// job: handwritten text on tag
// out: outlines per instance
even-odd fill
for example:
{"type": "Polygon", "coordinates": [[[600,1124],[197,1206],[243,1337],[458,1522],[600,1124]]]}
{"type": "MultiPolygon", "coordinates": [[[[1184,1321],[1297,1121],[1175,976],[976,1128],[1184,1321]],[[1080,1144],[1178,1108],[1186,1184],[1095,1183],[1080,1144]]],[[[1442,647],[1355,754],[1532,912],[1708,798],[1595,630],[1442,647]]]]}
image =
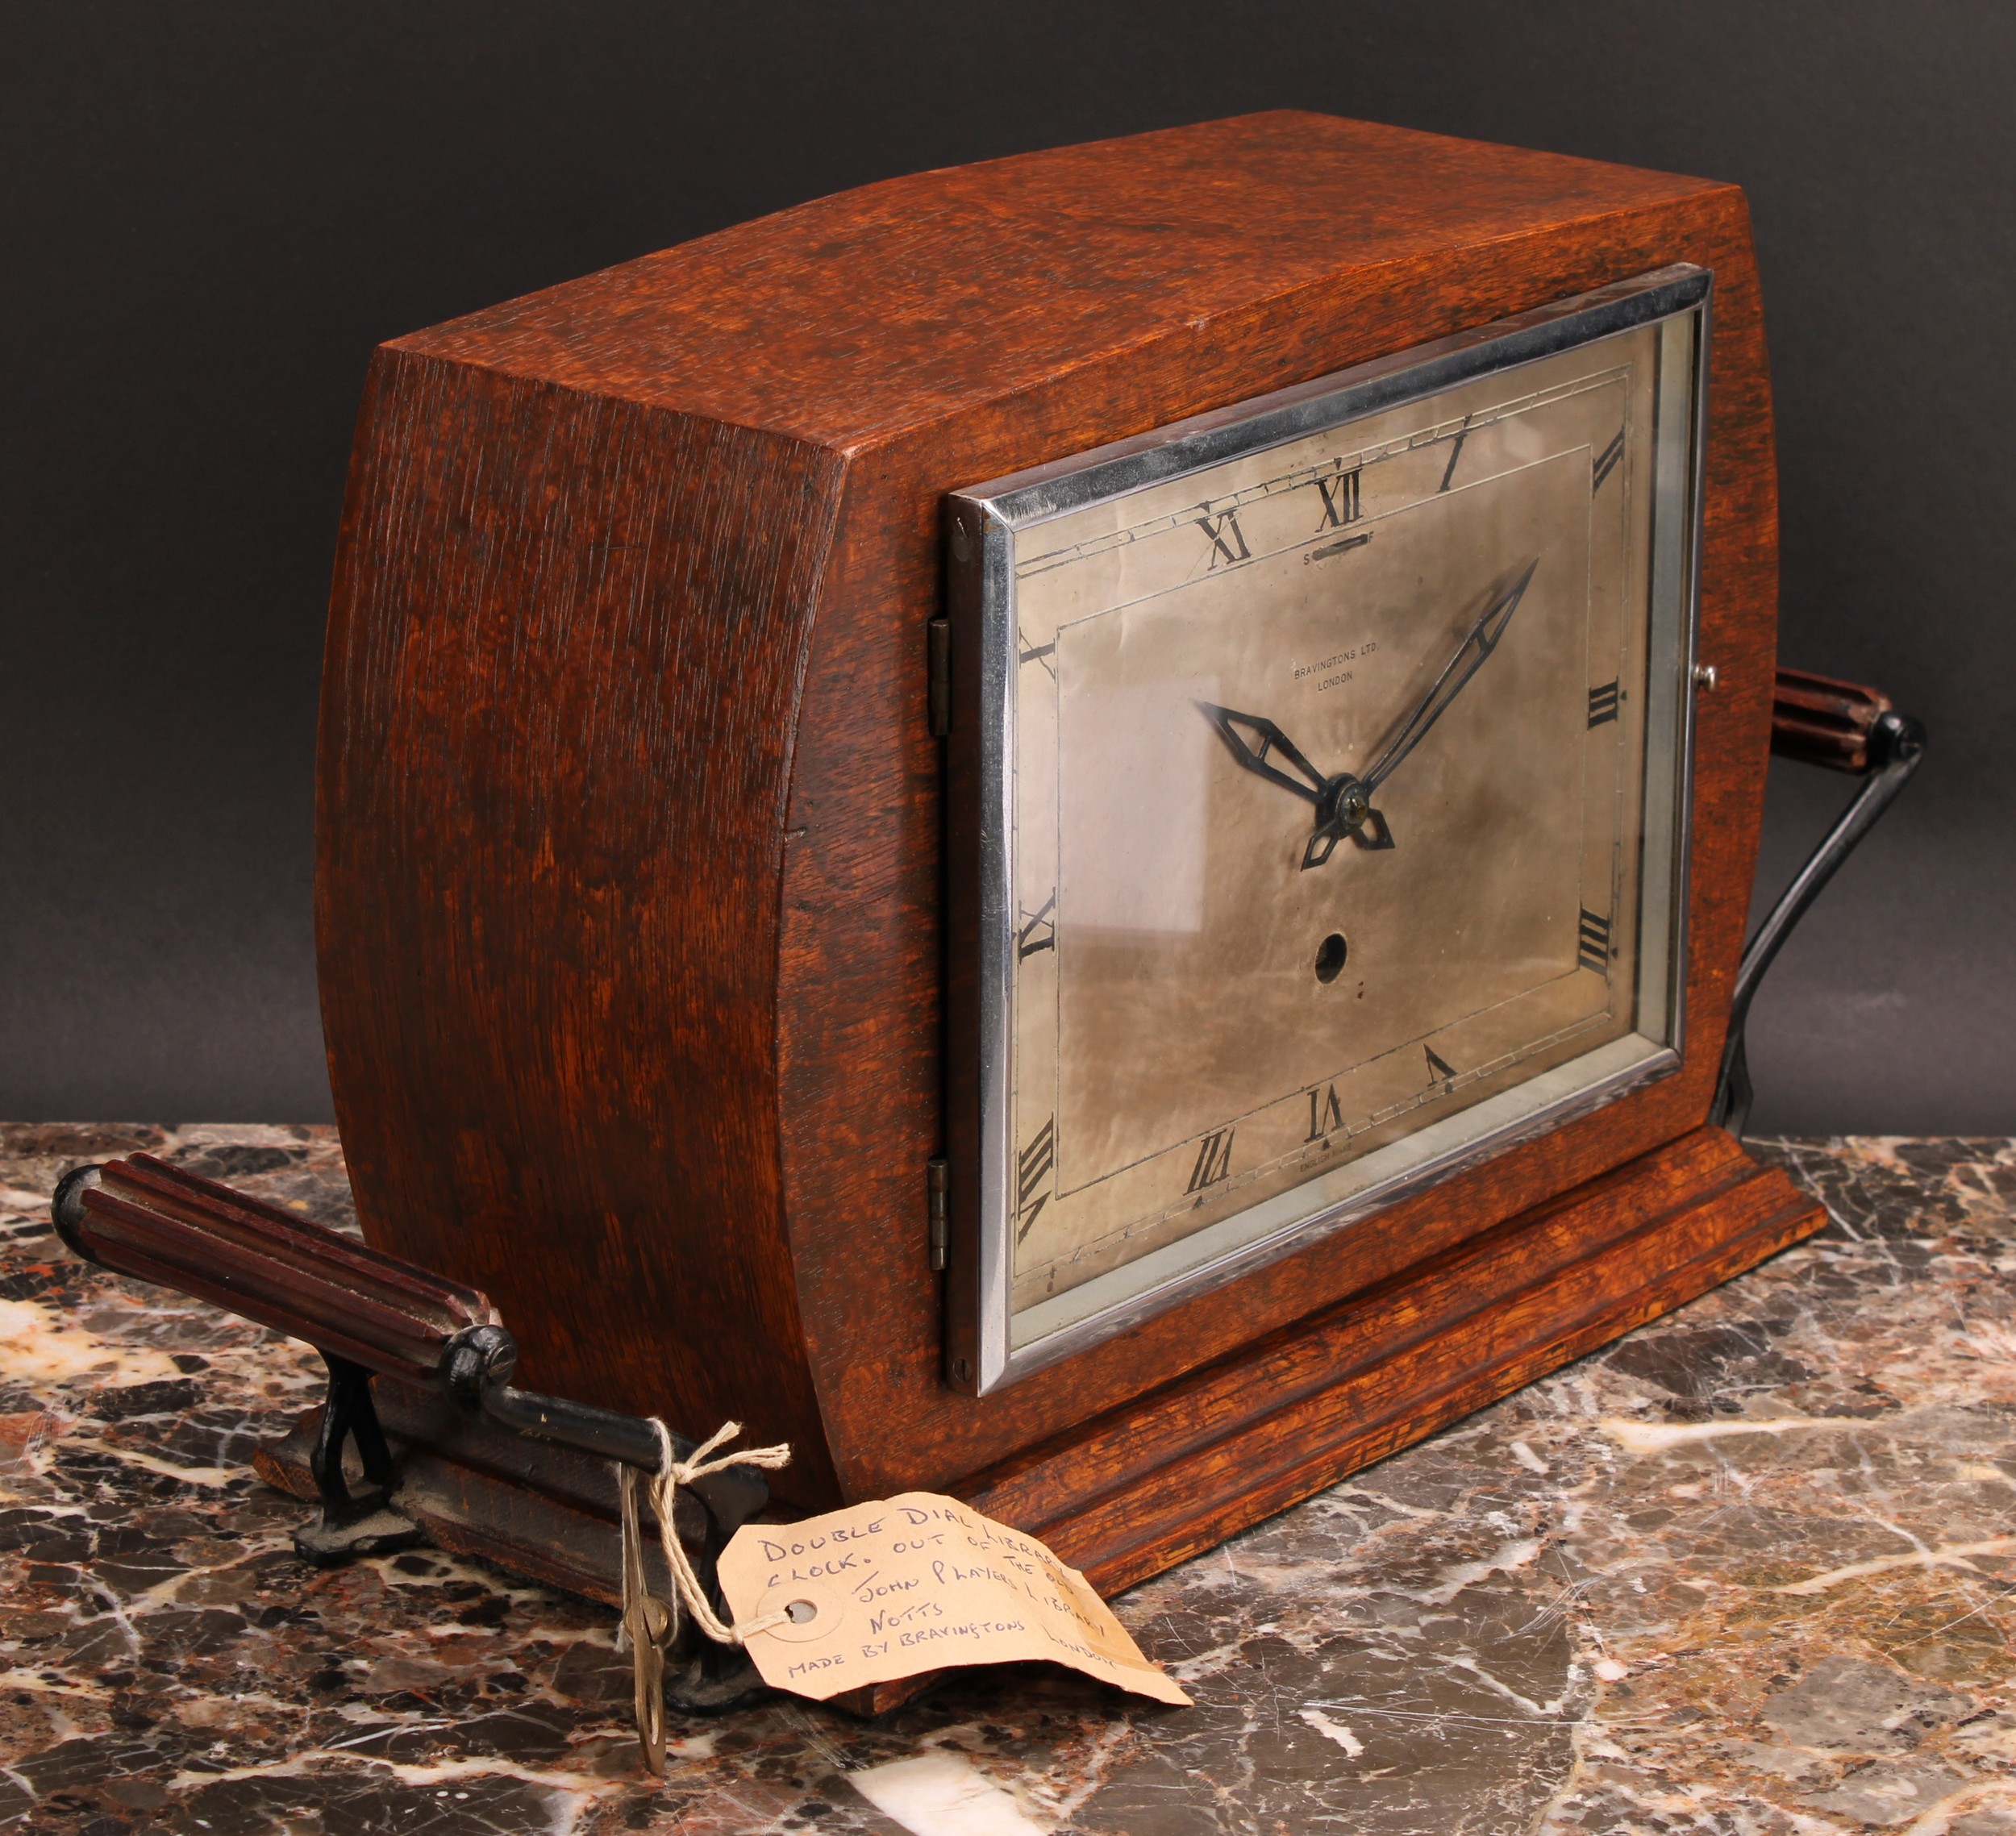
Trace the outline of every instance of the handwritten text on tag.
{"type": "Polygon", "coordinates": [[[768,1683],[815,1699],[948,1666],[1047,1659],[1162,1701],[1186,1705],[1191,1699],[1147,1658],[1091,1587],[1039,1541],[1002,1526],[949,1497],[911,1492],[788,1525],[748,1525],[739,1530],[718,1563],[721,1584],[736,1621],[745,1624],[783,1613],[781,1622],[749,1635],[746,1649],[768,1683]]]}

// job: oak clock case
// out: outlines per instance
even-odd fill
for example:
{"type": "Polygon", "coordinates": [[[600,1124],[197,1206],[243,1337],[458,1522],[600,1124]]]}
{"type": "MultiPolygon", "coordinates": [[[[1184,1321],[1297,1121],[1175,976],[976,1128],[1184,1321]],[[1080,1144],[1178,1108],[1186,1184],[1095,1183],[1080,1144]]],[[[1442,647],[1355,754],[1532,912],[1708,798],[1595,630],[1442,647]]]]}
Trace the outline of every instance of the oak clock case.
{"type": "MultiPolygon", "coordinates": [[[[1751,880],[1772,709],[1776,530],[1768,376],[1749,226],[1740,191],[1712,181],[1283,111],[887,181],[811,202],[395,340],[367,380],[333,585],[318,762],[317,938],[332,1090],[369,1243],[490,1296],[523,1352],[524,1386],[698,1434],[790,1443],[783,1506],[810,1511],[924,1487],[1039,1536],[1105,1589],[1128,1585],[1677,1304],[1818,1226],[1820,1214],[1711,1116],[1751,880]],[[1199,689],[1150,735],[1202,772],[1199,950],[1248,980],[1279,962],[1284,1063],[1227,1057],[1229,1087],[1171,1103],[1155,1172],[1205,1226],[1128,1252],[1056,1296],[1118,1281],[1146,1312],[1044,1369],[1011,1340],[1012,1263],[1002,1265],[995,1334],[1026,1371],[977,1401],[948,1385],[948,1310],[977,1366],[980,803],[947,769],[979,731],[979,655],[950,645],[950,732],[941,737],[927,631],[947,617],[948,496],[1164,429],[1172,464],[1113,502],[1349,424],[1447,434],[1361,468],[1335,527],[1290,562],[1266,523],[1280,505],[1235,517],[1248,559],[1193,550],[1199,689]],[[1544,847],[1474,835],[1435,802],[1468,735],[1524,803],[1569,745],[1639,748],[1656,722],[1652,651],[1512,695],[1533,640],[1562,641],[1552,541],[1450,543],[1431,583],[1311,650],[1292,595],[1391,566],[1482,491],[1517,525],[1553,474],[1485,484],[1486,370],[1390,393],[1246,448],[1200,452],[1187,416],[1249,419],[1284,385],[1305,406],[1462,335],[1685,262],[1714,275],[1684,1013],[1653,1015],[1643,837],[1662,808],[1646,747],[1614,820],[1627,843],[1609,976],[1631,1026],[1589,1050],[1678,1046],[1685,1061],[1434,1184],[1389,1196],[1368,1170],[1561,1074],[1429,1089],[1431,1047],[1456,1080],[1538,1036],[1461,1049],[1381,953],[1441,939],[1433,902],[1338,909],[1373,873],[1464,909],[1482,862],[1532,917],[1542,885],[1602,917],[1557,809],[1529,819],[1544,847]],[[1318,1176],[1364,1181],[1288,1254],[1270,1225],[1179,1305],[1143,1272],[1318,1176]],[[1481,619],[1489,652],[1416,743],[1346,818],[1397,730],[1481,619]],[[1245,675],[1218,596],[1290,577],[1252,615],[1301,681],[1245,675]],[[1248,959],[1214,901],[1256,885],[1285,916],[1248,959]],[[1393,507],[1373,488],[1454,456],[1448,503],[1393,507]],[[1306,1017],[1382,1003],[1376,1029],[1320,1057],[1306,1017]],[[1396,1041],[1417,1085],[1364,1089],[1396,1041]],[[1618,682],[1617,718],[1589,728],[1590,691],[1618,682]]],[[[525,1501],[548,1482],[511,1468],[488,1493],[451,1427],[409,1423],[453,1480],[468,1522],[544,1572],[585,1574],[614,1534],[593,1484],[534,1538],[525,1501]]],[[[1081,1076],[1111,1112],[1110,1143],[1060,1105],[1055,1164],[1068,1177],[1160,1112],[1116,1076],[1081,1076]]],[[[1635,435],[1591,489],[1615,427],[1585,436],[1591,517],[1645,500],[1660,465],[1635,435]]],[[[1210,984],[1155,958],[1136,1029],[1197,1062],[1166,1004],[1210,984]]],[[[1075,976],[1072,883],[1026,967],[1075,976]]],[[[995,911],[995,967],[1051,889],[1031,881],[995,911]]],[[[1082,722],[1085,639],[1062,638],[1061,732],[1082,722]]],[[[1129,1192],[1085,1222],[1098,1243],[1167,1209],[1129,1192]]],[[[995,1180],[1053,1110],[1002,1117],[995,1180]]],[[[1060,1264],[1050,1219],[1088,1195],[1052,1190],[1027,1243],[1060,1264]]]]}
{"type": "MultiPolygon", "coordinates": [[[[318,743],[317,942],[331,1085],[360,1225],[444,1331],[473,1292],[508,1321],[533,1398],[477,1420],[410,1357],[439,1335],[404,1333],[377,1403],[414,1522],[441,1545],[614,1603],[623,1592],[610,1457],[518,1440],[541,1397],[793,1448],[773,1489],[785,1515],[933,1488],[1040,1538],[1107,1594],[1134,1584],[1644,1323],[1822,1226],[1824,1212],[1726,1129],[1754,963],[1740,968],[1774,710],[1776,519],[1769,373],[1747,206],[1733,185],[1282,110],[918,174],[807,203],[391,342],[367,377],[335,572],[318,743]],[[1695,578],[1705,693],[1688,692],[1695,578]],[[972,516],[964,555],[948,540],[948,493],[972,516]]],[[[1803,756],[1878,760],[1881,697],[1812,682],[1791,731],[1803,756]]],[[[341,1410],[310,1412],[260,1470],[313,1497],[341,1410]]],[[[220,1234],[242,1246],[244,1205],[215,1194],[220,1234]]]]}
{"type": "Polygon", "coordinates": [[[950,872],[972,881],[950,947],[972,958],[949,1047],[968,1057],[979,1111],[952,1184],[978,1201],[954,1226],[946,1370],[953,1388],[984,1395],[1335,1230],[1377,1230],[1382,1207],[1678,1068],[1681,1039],[1695,577],[1710,276],[1685,264],[952,494],[945,507],[950,639],[964,688],[950,735],[950,872]]]}

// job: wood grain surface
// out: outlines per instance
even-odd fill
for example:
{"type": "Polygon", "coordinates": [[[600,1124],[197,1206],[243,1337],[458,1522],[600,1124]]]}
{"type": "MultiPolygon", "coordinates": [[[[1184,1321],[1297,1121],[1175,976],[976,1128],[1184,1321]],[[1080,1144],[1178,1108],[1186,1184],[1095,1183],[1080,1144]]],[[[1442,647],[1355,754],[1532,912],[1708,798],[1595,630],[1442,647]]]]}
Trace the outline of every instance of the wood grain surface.
{"type": "Polygon", "coordinates": [[[69,1245],[101,1266],[188,1294],[375,1370],[431,1379],[455,1334],[497,1320],[487,1297],[356,1241],[353,1238],[145,1153],[100,1164],[94,1180],[57,1209],[59,1226],[69,1245]]]}
{"type": "Polygon", "coordinates": [[[1623,1326],[1710,1242],[1753,1258],[1818,1214],[1727,1143],[1702,1145],[1757,843],[1774,668],[1776,522],[1769,389],[1746,206],[1734,187],[1312,115],[1279,112],[913,177],[805,205],[397,342],[377,356],[360,423],[332,607],[321,735],[318,928],[333,1088],[369,1238],[489,1293],[523,1345],[525,1382],[706,1432],[731,1416],[798,1451],[778,1489],[803,1509],[920,1486],[1001,1498],[1012,1521],[1050,1523],[1105,1576],[1135,1576],[1404,1440],[1623,1326]],[[986,1399],[959,1397],[942,1383],[941,1285],[927,1258],[926,1164],[946,1140],[944,781],[927,713],[926,623],[939,610],[939,506],[944,493],[1681,260],[1715,273],[1701,654],[1720,685],[1699,700],[1685,1068],[1679,1075],[986,1399]],[[1339,1309],[1372,1292],[1473,1321],[1490,1342],[1469,1387],[1424,1368],[1370,1439],[1343,1430],[1360,1405],[1347,1386],[1312,1380],[1257,1477],[1246,1477],[1244,1402],[1295,1345],[1314,1368],[1339,1355],[1339,1309]],[[1468,1251],[1503,1230],[1597,1268],[1612,1301],[1577,1326],[1514,1297],[1567,1276],[1468,1251]],[[1639,1238],[1581,1190],[1637,1162],[1666,1169],[1629,1203],[1681,1225],[1639,1238]],[[1136,1515],[1114,1528],[1057,1501],[1112,1494],[1136,1515]]]}
{"type": "Polygon", "coordinates": [[[964,1483],[962,1493],[992,1515],[1030,1527],[1105,1592],[1117,1592],[1678,1305],[1821,1226],[1825,1215],[1777,1172],[1760,1168],[1721,1130],[1702,1129],[1551,1205],[1494,1229],[1166,1388],[964,1483]]]}

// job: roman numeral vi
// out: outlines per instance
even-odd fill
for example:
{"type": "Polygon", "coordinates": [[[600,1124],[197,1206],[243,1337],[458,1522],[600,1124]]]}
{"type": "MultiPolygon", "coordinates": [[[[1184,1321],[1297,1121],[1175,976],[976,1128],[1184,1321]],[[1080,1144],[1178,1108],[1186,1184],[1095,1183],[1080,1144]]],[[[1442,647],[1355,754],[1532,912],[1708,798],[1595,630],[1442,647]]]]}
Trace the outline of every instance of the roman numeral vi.
{"type": "Polygon", "coordinates": [[[1334,1085],[1330,1085],[1322,1095],[1319,1110],[1319,1093],[1314,1089],[1308,1092],[1310,1107],[1310,1129],[1305,1141],[1314,1143],[1343,1126],[1340,1105],[1334,1085]]]}

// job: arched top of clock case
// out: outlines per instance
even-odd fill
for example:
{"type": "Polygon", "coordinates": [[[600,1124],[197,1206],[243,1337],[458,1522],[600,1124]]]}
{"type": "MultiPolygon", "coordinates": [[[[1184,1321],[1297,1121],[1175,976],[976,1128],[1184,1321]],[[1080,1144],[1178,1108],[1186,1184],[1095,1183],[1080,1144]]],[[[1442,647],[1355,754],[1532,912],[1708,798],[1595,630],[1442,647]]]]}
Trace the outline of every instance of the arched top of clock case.
{"type": "Polygon", "coordinates": [[[1531,233],[1727,189],[1710,182],[1304,112],[1277,111],[906,176],[809,202],[417,333],[393,347],[851,451],[881,443],[1152,341],[1368,265],[1406,268],[1531,233]]]}
{"type": "Polygon", "coordinates": [[[806,1505],[926,1484],[981,1493],[1031,1529],[1112,1470],[1122,1444],[1170,1446],[1268,1407],[1239,1376],[1244,1348],[1701,1124],[1741,929],[1761,797],[1773,635],[1775,538],[1768,389],[1746,213],[1733,187],[1305,114],[1275,113],[922,174],[806,204],[396,341],[375,359],[360,426],[331,608],[319,756],[318,935],[331,1077],[361,1213],[372,1239],[485,1289],[521,1338],[528,1382],[706,1432],[729,1416],[798,1450],[781,1490],[806,1505]],[[939,608],[937,516],[943,493],[1681,260],[1715,272],[1717,324],[1702,635],[1725,688],[1703,711],[1685,1072],[1402,1207],[1381,1233],[1349,1232],[979,1402],[943,1386],[939,1281],[926,1261],[926,1161],[944,1145],[943,776],[926,717],[924,624],[939,608]]]}

